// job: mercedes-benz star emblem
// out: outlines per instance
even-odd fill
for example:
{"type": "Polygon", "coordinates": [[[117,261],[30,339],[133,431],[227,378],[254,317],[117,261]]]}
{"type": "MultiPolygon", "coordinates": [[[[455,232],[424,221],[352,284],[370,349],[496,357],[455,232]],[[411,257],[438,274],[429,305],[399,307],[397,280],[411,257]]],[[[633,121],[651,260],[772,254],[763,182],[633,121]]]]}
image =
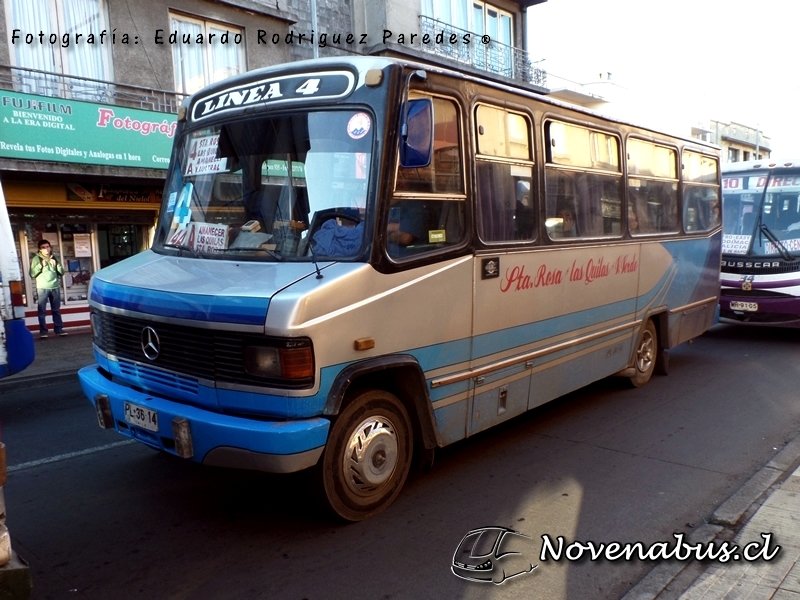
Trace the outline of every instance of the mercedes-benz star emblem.
{"type": "Polygon", "coordinates": [[[152,361],[158,358],[160,350],[160,341],[157,333],[153,328],[148,326],[142,329],[141,336],[141,346],[144,356],[152,361]]]}

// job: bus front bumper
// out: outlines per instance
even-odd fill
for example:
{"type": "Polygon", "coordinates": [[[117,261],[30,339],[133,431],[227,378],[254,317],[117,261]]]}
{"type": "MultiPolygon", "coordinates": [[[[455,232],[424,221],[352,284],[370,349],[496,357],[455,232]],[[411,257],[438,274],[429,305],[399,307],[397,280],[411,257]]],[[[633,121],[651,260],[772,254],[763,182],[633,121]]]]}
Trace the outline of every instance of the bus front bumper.
{"type": "Polygon", "coordinates": [[[315,465],[321,456],[331,422],[324,418],[313,418],[284,421],[272,421],[217,413],[138,391],[111,381],[103,375],[97,365],[82,368],[78,374],[83,391],[97,410],[100,427],[112,428],[122,435],[162,451],[208,465],[257,470],[276,473],[295,472],[315,465]]]}
{"type": "Polygon", "coordinates": [[[754,325],[794,327],[800,327],[800,316],[798,312],[800,305],[800,300],[793,297],[770,297],[746,295],[735,295],[723,292],[719,302],[720,316],[720,321],[724,323],[740,323],[754,325]]]}

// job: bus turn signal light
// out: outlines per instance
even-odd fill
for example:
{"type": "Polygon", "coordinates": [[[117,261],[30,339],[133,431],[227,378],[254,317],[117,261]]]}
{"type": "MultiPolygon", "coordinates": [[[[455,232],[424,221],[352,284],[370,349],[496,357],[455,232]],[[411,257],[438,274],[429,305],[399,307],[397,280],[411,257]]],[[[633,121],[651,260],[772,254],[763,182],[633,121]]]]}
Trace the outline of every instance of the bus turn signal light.
{"type": "Polygon", "coordinates": [[[11,295],[11,304],[15,307],[26,306],[27,302],[23,282],[18,280],[9,280],[11,295]]]}
{"type": "Polygon", "coordinates": [[[314,373],[314,365],[312,347],[299,347],[301,348],[281,349],[280,353],[283,377],[290,379],[301,379],[313,377],[314,373]]]}

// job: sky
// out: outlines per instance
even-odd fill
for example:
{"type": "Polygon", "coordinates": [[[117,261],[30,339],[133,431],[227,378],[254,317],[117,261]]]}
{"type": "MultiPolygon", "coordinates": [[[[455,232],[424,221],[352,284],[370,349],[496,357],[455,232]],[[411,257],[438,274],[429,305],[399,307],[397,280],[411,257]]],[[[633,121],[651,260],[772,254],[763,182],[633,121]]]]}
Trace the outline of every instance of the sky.
{"type": "Polygon", "coordinates": [[[670,0],[548,0],[528,9],[528,49],[532,60],[544,59],[540,66],[548,72],[548,87],[555,88],[562,78],[581,84],[599,81],[600,74],[611,73],[610,82],[629,91],[639,110],[628,119],[642,125],[660,126],[666,117],[687,122],[687,130],[693,123],[713,120],[738,123],[760,130],[771,139],[772,158],[800,158],[800,69],[800,36],[795,15],[800,6],[796,0],[670,0]]]}

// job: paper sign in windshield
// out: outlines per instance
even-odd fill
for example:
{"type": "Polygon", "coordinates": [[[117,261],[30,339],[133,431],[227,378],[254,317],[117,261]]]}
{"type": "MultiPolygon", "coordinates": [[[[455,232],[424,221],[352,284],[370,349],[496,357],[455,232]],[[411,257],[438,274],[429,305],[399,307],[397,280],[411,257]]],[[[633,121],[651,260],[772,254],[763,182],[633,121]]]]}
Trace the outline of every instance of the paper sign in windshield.
{"type": "MultiPolygon", "coordinates": [[[[800,239],[794,238],[796,239],[782,240],[781,242],[782,246],[788,251],[793,252],[800,250],[800,239]]],[[[779,250],[777,246],[771,242],[764,242],[764,252],[768,254],[778,254],[779,250]]]]}
{"type": "Polygon", "coordinates": [[[750,244],[751,236],[749,235],[742,235],[724,234],[722,241],[722,253],[727,254],[743,255],[746,254],[750,244]]]}
{"type": "Polygon", "coordinates": [[[189,247],[201,253],[211,253],[225,250],[227,246],[228,225],[209,223],[195,222],[189,224],[185,228],[174,231],[168,241],[169,244],[189,247]]]}
{"type": "Polygon", "coordinates": [[[226,172],[227,168],[227,158],[217,158],[217,154],[219,135],[212,135],[195,138],[191,141],[185,169],[184,176],[193,176],[211,173],[226,172]]]}

